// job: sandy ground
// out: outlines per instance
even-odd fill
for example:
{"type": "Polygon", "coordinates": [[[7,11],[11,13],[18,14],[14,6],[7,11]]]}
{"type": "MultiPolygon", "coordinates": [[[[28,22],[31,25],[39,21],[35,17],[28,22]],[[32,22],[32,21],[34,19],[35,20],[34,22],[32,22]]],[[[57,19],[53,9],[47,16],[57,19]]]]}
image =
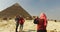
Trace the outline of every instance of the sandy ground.
{"type": "MultiPolygon", "coordinates": [[[[0,20],[1,21],[0,24],[0,32],[15,32],[15,24],[16,26],[15,20],[6,20],[8,21],[2,20],[3,21],[0,20]]],[[[26,32],[36,32],[36,24],[33,23],[33,20],[26,20],[24,24],[24,27],[23,31],[26,32]]],[[[50,32],[57,32],[55,31],[60,32],[60,22],[48,21],[48,22],[47,28],[48,32],[52,31],[50,32]]],[[[18,30],[19,32],[19,29],[18,30]]]]}

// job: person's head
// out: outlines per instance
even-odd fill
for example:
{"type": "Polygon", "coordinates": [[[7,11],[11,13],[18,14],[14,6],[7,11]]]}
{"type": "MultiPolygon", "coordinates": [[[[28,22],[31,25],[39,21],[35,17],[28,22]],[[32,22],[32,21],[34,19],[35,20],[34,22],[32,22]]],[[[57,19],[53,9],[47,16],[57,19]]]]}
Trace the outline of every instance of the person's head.
{"type": "Polygon", "coordinates": [[[23,17],[21,15],[18,16],[23,17]]]}
{"type": "Polygon", "coordinates": [[[47,18],[45,13],[41,13],[40,15],[40,19],[44,19],[47,18]]]}
{"type": "Polygon", "coordinates": [[[17,15],[15,16],[18,18],[21,16],[17,15]]]}
{"type": "Polygon", "coordinates": [[[37,15],[36,18],[39,18],[37,15]]]}
{"type": "Polygon", "coordinates": [[[20,16],[19,14],[20,18],[24,18],[21,14],[20,16]]]}
{"type": "Polygon", "coordinates": [[[45,13],[41,13],[40,15],[40,19],[44,19],[44,21],[47,21],[47,18],[45,13]]]}

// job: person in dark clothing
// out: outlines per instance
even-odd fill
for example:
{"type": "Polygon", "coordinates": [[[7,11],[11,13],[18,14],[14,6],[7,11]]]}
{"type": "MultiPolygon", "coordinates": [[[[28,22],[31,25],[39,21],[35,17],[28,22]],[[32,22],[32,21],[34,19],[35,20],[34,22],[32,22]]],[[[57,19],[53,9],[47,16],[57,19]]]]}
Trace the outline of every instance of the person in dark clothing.
{"type": "Polygon", "coordinates": [[[17,32],[19,24],[19,22],[20,16],[18,14],[15,19],[16,23],[16,32],[17,32]]]}

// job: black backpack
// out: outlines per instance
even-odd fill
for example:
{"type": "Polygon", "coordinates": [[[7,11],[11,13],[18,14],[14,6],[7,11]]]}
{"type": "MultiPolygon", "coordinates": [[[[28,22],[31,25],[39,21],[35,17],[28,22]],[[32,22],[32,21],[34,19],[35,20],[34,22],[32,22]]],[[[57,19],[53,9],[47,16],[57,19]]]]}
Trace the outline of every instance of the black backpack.
{"type": "Polygon", "coordinates": [[[36,24],[40,23],[38,22],[40,21],[36,19],[35,18],[33,23],[36,24]]]}

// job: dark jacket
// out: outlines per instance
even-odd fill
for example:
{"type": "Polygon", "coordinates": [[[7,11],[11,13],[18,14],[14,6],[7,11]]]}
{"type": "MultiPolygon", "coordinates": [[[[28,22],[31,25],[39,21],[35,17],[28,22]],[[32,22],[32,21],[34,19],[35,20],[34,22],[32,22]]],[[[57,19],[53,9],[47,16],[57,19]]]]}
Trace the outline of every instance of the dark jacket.
{"type": "Polygon", "coordinates": [[[19,18],[15,18],[15,21],[18,22],[19,20],[19,18]]]}
{"type": "Polygon", "coordinates": [[[15,21],[18,22],[19,22],[20,16],[16,16],[15,21]]]}

